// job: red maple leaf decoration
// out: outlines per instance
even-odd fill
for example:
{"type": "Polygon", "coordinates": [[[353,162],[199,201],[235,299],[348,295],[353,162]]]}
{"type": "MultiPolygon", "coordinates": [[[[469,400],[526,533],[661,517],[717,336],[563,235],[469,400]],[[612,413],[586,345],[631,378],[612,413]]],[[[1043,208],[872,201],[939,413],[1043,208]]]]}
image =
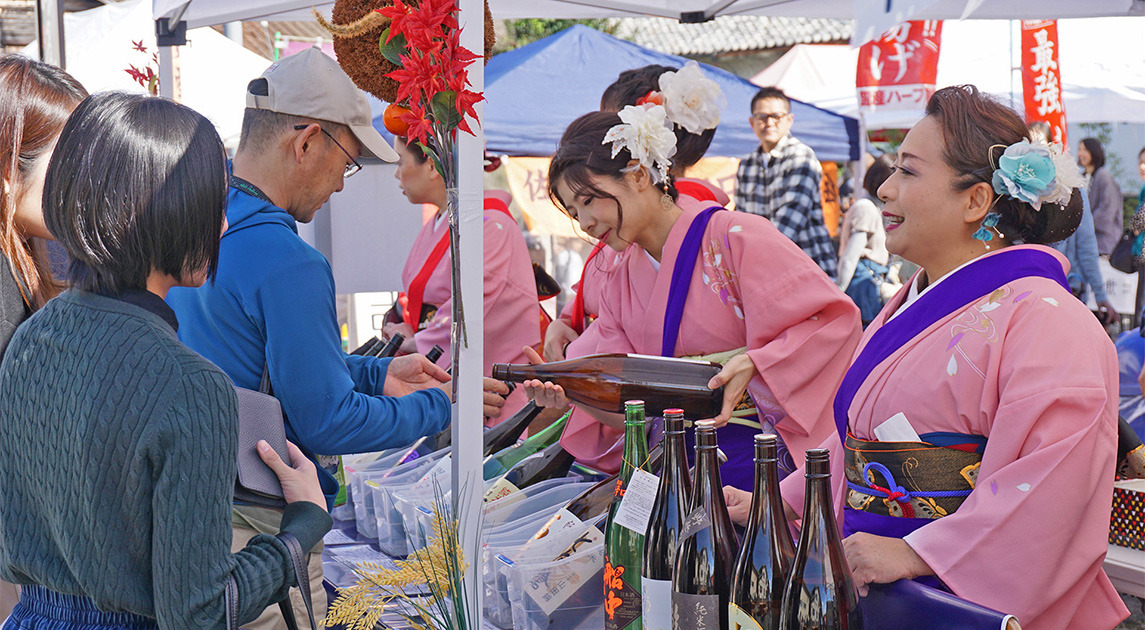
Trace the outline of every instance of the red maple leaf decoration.
{"type": "Polygon", "coordinates": [[[143,40],[136,41],[132,40],[133,47],[136,51],[146,53],[148,49],[143,45],[143,40]]]}

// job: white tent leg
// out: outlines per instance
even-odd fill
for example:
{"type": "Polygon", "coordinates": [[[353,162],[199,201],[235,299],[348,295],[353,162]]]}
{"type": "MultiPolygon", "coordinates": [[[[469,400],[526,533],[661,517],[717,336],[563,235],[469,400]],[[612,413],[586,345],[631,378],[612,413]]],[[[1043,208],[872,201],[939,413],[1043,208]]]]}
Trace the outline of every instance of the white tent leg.
{"type": "Polygon", "coordinates": [[[40,60],[62,68],[66,68],[66,63],[64,47],[64,28],[63,24],[64,0],[37,0],[35,4],[40,60]]]}
{"type": "MultiPolygon", "coordinates": [[[[453,408],[452,447],[453,514],[459,519],[461,544],[468,564],[463,582],[470,611],[469,628],[481,628],[482,595],[480,558],[473,555],[479,550],[482,498],[482,449],[483,415],[482,411],[483,319],[483,180],[482,160],[484,143],[483,127],[472,124],[476,137],[460,132],[457,146],[460,234],[459,259],[452,263],[460,265],[461,293],[466,321],[455,323],[454,334],[458,325],[465,327],[467,343],[459,349],[458,373],[453,374],[456,402],[453,408]]],[[[484,3],[480,0],[459,0],[458,22],[462,26],[461,45],[479,54],[484,50],[484,3]]],[[[469,65],[468,70],[473,92],[484,91],[484,66],[479,60],[469,65]]],[[[477,104],[478,115],[483,116],[483,106],[477,104]]]]}
{"type": "Polygon", "coordinates": [[[175,90],[174,47],[170,46],[159,46],[159,84],[160,96],[167,99],[176,100],[175,90]]]}

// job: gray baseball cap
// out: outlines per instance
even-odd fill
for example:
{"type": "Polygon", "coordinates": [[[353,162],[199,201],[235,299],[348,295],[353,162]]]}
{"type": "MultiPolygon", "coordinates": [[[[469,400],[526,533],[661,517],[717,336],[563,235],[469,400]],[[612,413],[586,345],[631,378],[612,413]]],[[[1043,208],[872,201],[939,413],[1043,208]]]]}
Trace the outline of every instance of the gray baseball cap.
{"type": "Polygon", "coordinates": [[[276,61],[261,76],[267,83],[267,95],[254,94],[248,87],[246,103],[248,108],[262,109],[280,113],[323,120],[347,125],[362,147],[362,155],[393,163],[399,156],[372,125],[370,108],[367,100],[335,61],[315,46],[276,61]]]}

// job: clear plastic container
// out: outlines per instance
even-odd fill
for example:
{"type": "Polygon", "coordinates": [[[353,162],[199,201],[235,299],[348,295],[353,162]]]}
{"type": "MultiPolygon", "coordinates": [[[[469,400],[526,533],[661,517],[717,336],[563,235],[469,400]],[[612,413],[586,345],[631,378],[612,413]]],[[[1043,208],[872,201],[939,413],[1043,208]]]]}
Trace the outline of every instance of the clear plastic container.
{"type": "Polygon", "coordinates": [[[604,544],[601,542],[561,560],[550,562],[536,562],[514,561],[503,555],[497,556],[498,570],[504,572],[511,611],[513,630],[536,630],[554,628],[562,630],[598,630],[604,626],[603,592],[604,544]]]}
{"type": "Polygon", "coordinates": [[[397,489],[413,485],[425,475],[446,453],[434,454],[401,465],[393,469],[383,468],[358,473],[357,478],[363,485],[364,490],[362,500],[355,503],[355,518],[359,534],[368,539],[379,539],[379,524],[388,523],[391,516],[392,503],[382,507],[375,505],[379,496],[387,496],[397,489]]]}
{"type": "Polygon", "coordinates": [[[592,485],[588,482],[579,482],[580,477],[567,477],[543,481],[484,505],[483,529],[490,529],[529,515],[550,506],[562,506],[592,485]]]}
{"type": "Polygon", "coordinates": [[[360,531],[364,527],[369,531],[373,530],[373,524],[362,524],[368,519],[373,520],[371,493],[366,490],[364,482],[371,479],[376,480],[382,477],[389,478],[424,465],[428,461],[435,461],[448,453],[447,449],[411,460],[395,467],[396,463],[411,445],[387,451],[381,456],[364,464],[357,462],[351,465],[344,464],[348,495],[347,504],[352,504],[354,509],[354,519],[360,531]]]}

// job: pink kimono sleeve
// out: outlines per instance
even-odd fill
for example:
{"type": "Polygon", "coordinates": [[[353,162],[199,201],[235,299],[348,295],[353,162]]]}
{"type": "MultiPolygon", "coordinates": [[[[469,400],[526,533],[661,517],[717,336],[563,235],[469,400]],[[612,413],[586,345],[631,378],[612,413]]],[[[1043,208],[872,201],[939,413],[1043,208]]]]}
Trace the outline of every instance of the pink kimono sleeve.
{"type": "Polygon", "coordinates": [[[799,247],[782,235],[767,221],[757,229],[730,233],[729,239],[736,269],[741,270],[740,287],[745,316],[747,351],[759,374],[749,385],[749,391],[764,407],[770,395],[786,415],[775,425],[798,463],[802,463],[804,450],[821,445],[835,429],[831,404],[839,384],[849,365],[861,335],[858,309],[799,247]],[[745,270],[759,270],[747,276],[745,270]]]}
{"type": "Polygon", "coordinates": [[[1116,358],[1109,339],[1085,309],[1061,290],[1060,308],[1039,302],[1012,321],[1002,340],[1005,345],[997,370],[997,408],[987,408],[992,383],[986,381],[981,412],[989,425],[988,441],[974,491],[956,512],[919,528],[904,539],[958,596],[1017,616],[1025,629],[1109,629],[1128,613],[1102,570],[1107,544],[1116,440],[1117,378],[1116,358]]]}

